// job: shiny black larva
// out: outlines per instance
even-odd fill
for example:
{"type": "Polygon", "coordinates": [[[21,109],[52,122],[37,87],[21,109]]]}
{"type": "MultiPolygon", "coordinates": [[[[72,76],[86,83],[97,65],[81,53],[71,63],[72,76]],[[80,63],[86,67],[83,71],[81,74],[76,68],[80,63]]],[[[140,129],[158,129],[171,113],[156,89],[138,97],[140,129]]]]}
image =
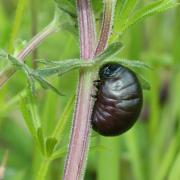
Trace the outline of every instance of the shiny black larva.
{"type": "Polygon", "coordinates": [[[126,67],[116,63],[110,63],[105,65],[100,69],[99,74],[100,80],[94,81],[94,84],[98,89],[95,102],[92,113],[92,128],[97,132],[102,135],[107,136],[114,136],[119,135],[130,129],[134,124],[137,120],[141,110],[143,102],[143,98],[142,89],[139,81],[134,72],[126,67]]]}

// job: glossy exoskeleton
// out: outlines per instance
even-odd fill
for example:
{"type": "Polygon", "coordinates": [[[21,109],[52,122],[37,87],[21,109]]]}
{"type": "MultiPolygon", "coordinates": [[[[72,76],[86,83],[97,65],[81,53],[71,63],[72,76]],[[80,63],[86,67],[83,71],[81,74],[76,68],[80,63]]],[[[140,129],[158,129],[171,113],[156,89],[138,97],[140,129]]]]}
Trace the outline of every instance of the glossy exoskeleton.
{"type": "Polygon", "coordinates": [[[91,120],[93,129],[100,134],[106,136],[114,136],[119,135],[130,129],[137,120],[141,110],[143,101],[142,89],[139,81],[135,73],[131,70],[119,64],[113,63],[104,65],[100,70],[99,73],[100,80],[94,81],[94,85],[98,90],[96,96],[96,100],[93,109],[92,116],[91,120]]]}

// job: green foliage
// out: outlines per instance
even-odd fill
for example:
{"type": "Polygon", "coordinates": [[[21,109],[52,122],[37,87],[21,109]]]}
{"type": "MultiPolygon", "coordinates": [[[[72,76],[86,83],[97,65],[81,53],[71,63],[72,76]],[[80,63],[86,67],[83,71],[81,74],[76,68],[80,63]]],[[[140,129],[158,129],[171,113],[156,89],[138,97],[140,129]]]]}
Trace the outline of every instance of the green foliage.
{"type": "MultiPolygon", "coordinates": [[[[142,115],[139,122],[126,134],[116,138],[103,138],[93,133],[88,162],[88,167],[86,171],[86,179],[93,179],[95,174],[98,179],[108,180],[127,179],[152,179],[159,180],[163,179],[174,180],[179,179],[180,154],[179,150],[180,126],[180,105],[178,100],[180,97],[180,87],[179,62],[180,54],[179,46],[174,46],[179,44],[179,9],[158,17],[148,24],[148,29],[143,28],[136,23],[140,22],[146,18],[169,9],[178,5],[177,1],[167,0],[149,1],[151,2],[117,0],[113,25],[113,29],[107,49],[91,62],[85,62],[79,58],[77,39],[78,32],[77,23],[76,5],[74,0],[56,0],[57,7],[54,20],[52,24],[61,30],[53,36],[38,49],[38,53],[40,58],[38,68],[34,70],[30,67],[29,62],[26,64],[20,63],[16,57],[17,52],[24,47],[23,43],[18,44],[10,55],[3,50],[0,50],[0,63],[12,64],[19,71],[4,88],[0,90],[0,161],[6,149],[9,149],[9,154],[8,163],[5,167],[5,179],[45,179],[59,179],[63,169],[64,160],[61,159],[66,156],[69,136],[70,122],[75,102],[75,85],[77,81],[77,70],[82,69],[90,71],[98,68],[104,64],[110,62],[117,62],[134,70],[139,78],[144,89],[150,89],[151,84],[151,90],[144,93],[144,107],[149,112],[146,116],[142,115]],[[166,79],[169,83],[166,89],[169,93],[163,105],[159,100],[159,95],[166,79]],[[131,54],[130,47],[140,43],[147,46],[138,48],[140,52],[136,52],[137,57],[131,54]],[[56,93],[43,91],[41,87],[50,89],[56,93]],[[133,30],[134,26],[143,31],[127,31],[128,29],[133,30]],[[28,80],[28,90],[23,85],[28,80]],[[20,118],[19,108],[23,116],[24,121],[20,118]],[[62,75],[57,78],[51,75],[62,75]],[[57,59],[57,61],[51,61],[48,59],[57,59]],[[20,101],[20,108],[16,107],[20,101]],[[135,59],[142,59],[140,62],[135,59]],[[64,95],[60,92],[59,86],[64,95]],[[127,36],[123,33],[127,32],[127,36]],[[143,34],[147,35],[143,38],[143,34]],[[128,57],[132,57],[133,61],[128,57]],[[123,39],[120,39],[123,34],[123,39]],[[119,43],[119,40],[124,43],[119,43]],[[56,88],[52,85],[55,84],[56,88]]],[[[15,1],[11,1],[7,6],[6,0],[0,1],[0,19],[3,25],[0,28],[0,42],[4,49],[10,46],[12,47],[17,36],[23,39],[29,38],[29,30],[31,26],[30,18],[23,17],[22,10],[25,8],[29,14],[29,8],[21,3],[21,11],[19,10],[18,20],[13,28],[11,22],[15,1]],[[9,33],[13,34],[13,40],[9,41],[9,33]],[[19,24],[23,18],[23,23],[19,24]]],[[[39,27],[43,27],[52,15],[53,4],[51,0],[43,3],[37,1],[39,12],[39,27]]],[[[93,2],[97,27],[98,31],[101,18],[103,2],[94,0],[93,2]]],[[[143,114],[147,111],[143,110],[143,114]]]]}
{"type": "Polygon", "coordinates": [[[9,45],[9,53],[12,53],[14,50],[14,44],[15,40],[17,37],[18,33],[20,29],[21,22],[23,17],[24,12],[27,2],[26,0],[19,0],[18,3],[16,11],[15,16],[14,22],[11,34],[11,37],[9,45]]]}
{"type": "Polygon", "coordinates": [[[129,18],[129,22],[125,25],[122,31],[126,30],[128,28],[132,25],[138,22],[139,21],[140,21],[149,16],[155,15],[161,12],[165,11],[178,5],[178,4],[176,3],[172,0],[159,0],[161,1],[154,2],[146,6],[141,8],[136,12],[135,13],[132,17],[129,18]]]}
{"type": "Polygon", "coordinates": [[[32,119],[32,115],[30,111],[27,106],[27,101],[24,99],[22,99],[22,101],[20,105],[21,111],[23,115],[24,119],[26,122],[26,124],[32,136],[35,137],[36,132],[37,128],[37,126],[36,128],[33,120],[32,122],[33,117],[32,119]]]}
{"type": "Polygon", "coordinates": [[[76,35],[78,34],[76,29],[75,26],[77,26],[77,22],[76,9],[75,3],[74,1],[62,0],[55,0],[56,9],[54,19],[55,22],[60,29],[63,29],[68,31],[76,35]]]}
{"type": "MultiPolygon", "coordinates": [[[[49,162],[55,159],[57,159],[61,157],[66,153],[67,149],[67,147],[59,148],[57,149],[55,145],[60,144],[63,138],[63,134],[66,127],[67,126],[68,118],[71,114],[74,100],[74,96],[70,98],[69,102],[65,108],[63,114],[62,112],[61,118],[58,122],[53,132],[52,133],[51,137],[48,137],[44,132],[43,127],[39,118],[38,110],[36,105],[35,98],[28,89],[28,92],[26,96],[26,98],[23,98],[20,105],[21,109],[26,125],[28,128],[35,143],[44,157],[44,158],[48,158],[48,162],[44,164],[44,160],[41,165],[42,170],[49,162]]],[[[42,172],[43,174],[47,172],[42,172]]]]}
{"type": "Polygon", "coordinates": [[[133,25],[138,22],[143,20],[148,17],[151,16],[158,14],[176,6],[180,5],[179,4],[172,0],[160,0],[146,4],[142,7],[140,7],[134,8],[137,6],[138,2],[138,0],[129,0],[123,1],[119,0],[121,1],[117,1],[117,5],[115,11],[114,26],[113,33],[111,39],[111,41],[115,41],[120,35],[121,37],[123,33],[133,25]]]}
{"type": "Polygon", "coordinates": [[[46,152],[47,156],[53,155],[52,154],[57,143],[57,139],[50,137],[51,138],[47,138],[46,143],[46,152]]]}
{"type": "Polygon", "coordinates": [[[76,18],[77,17],[76,14],[76,5],[75,1],[69,0],[55,0],[56,3],[58,8],[67,13],[73,17],[76,18]]]}
{"type": "Polygon", "coordinates": [[[35,91],[35,85],[34,80],[35,80],[40,84],[42,88],[46,89],[50,89],[52,90],[59,95],[64,95],[61,92],[45,79],[37,73],[32,69],[27,66],[26,64],[22,63],[14,57],[10,55],[7,55],[7,60],[9,60],[16,68],[21,70],[26,74],[27,78],[29,81],[29,86],[33,94],[35,91]]]}
{"type": "Polygon", "coordinates": [[[37,138],[40,151],[41,149],[42,154],[45,154],[45,140],[42,128],[40,127],[39,127],[36,132],[37,136],[37,138]]]}

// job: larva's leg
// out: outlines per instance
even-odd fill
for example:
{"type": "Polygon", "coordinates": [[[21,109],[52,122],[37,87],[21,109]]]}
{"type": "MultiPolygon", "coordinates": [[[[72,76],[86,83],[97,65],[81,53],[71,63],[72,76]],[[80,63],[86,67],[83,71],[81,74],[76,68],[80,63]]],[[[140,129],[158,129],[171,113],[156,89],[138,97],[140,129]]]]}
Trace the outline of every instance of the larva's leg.
{"type": "Polygon", "coordinates": [[[100,86],[100,84],[101,81],[99,80],[95,80],[94,82],[93,80],[93,84],[98,90],[100,86]]]}
{"type": "Polygon", "coordinates": [[[91,95],[91,97],[97,99],[97,95],[91,95]]]}

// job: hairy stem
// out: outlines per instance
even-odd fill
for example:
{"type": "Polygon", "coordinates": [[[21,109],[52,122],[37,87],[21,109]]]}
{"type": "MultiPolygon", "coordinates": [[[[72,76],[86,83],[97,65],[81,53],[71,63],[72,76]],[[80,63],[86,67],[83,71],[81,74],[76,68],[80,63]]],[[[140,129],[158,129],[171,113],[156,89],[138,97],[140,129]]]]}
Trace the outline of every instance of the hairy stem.
{"type": "MultiPolygon", "coordinates": [[[[80,71],[80,75],[79,80],[77,101],[74,118],[68,155],[65,168],[64,180],[76,180],[82,178],[83,170],[85,166],[86,160],[86,156],[88,147],[90,127],[91,114],[92,110],[92,100],[91,96],[92,90],[92,84],[93,74],[89,72],[85,71],[80,71]]],[[[94,44],[96,43],[95,36],[95,27],[92,14],[90,3],[88,0],[77,0],[77,4],[79,21],[80,32],[81,52],[81,58],[87,60],[94,57],[103,52],[107,45],[110,33],[113,14],[113,9],[116,1],[104,0],[104,16],[100,36],[97,47],[94,50],[94,44]]]]}
{"type": "Polygon", "coordinates": [[[91,99],[90,95],[91,93],[92,79],[91,81],[92,74],[89,72],[81,72],[80,75],[78,90],[78,95],[76,108],[74,118],[72,131],[71,138],[68,155],[66,163],[64,178],[66,180],[75,180],[80,179],[83,173],[83,169],[85,166],[86,154],[88,146],[89,135],[90,125],[91,103],[91,99]]]}
{"type": "Polygon", "coordinates": [[[103,19],[101,29],[101,31],[97,47],[95,51],[95,56],[96,56],[103,52],[106,47],[107,46],[109,37],[111,32],[112,22],[116,0],[104,0],[104,6],[103,19]]]}
{"type": "MultiPolygon", "coordinates": [[[[65,167],[64,180],[76,180],[81,178],[83,173],[83,168],[85,167],[87,150],[88,146],[89,139],[90,125],[90,120],[92,105],[91,93],[92,91],[92,74],[91,72],[80,70],[79,80],[75,112],[74,117],[70,143],[65,167]]],[[[81,57],[87,61],[93,57],[95,41],[95,29],[91,7],[89,0],[77,0],[77,6],[79,22],[80,35],[81,57]]]]}
{"type": "MultiPolygon", "coordinates": [[[[29,43],[20,51],[16,57],[19,61],[23,62],[25,61],[25,57],[31,53],[32,51],[36,49],[38,45],[50,35],[57,31],[57,27],[53,24],[52,23],[45,28],[39,33],[31,39],[29,43]]],[[[11,77],[16,71],[16,69],[12,66],[7,66],[0,74],[0,87],[2,87],[11,77]]]]}

